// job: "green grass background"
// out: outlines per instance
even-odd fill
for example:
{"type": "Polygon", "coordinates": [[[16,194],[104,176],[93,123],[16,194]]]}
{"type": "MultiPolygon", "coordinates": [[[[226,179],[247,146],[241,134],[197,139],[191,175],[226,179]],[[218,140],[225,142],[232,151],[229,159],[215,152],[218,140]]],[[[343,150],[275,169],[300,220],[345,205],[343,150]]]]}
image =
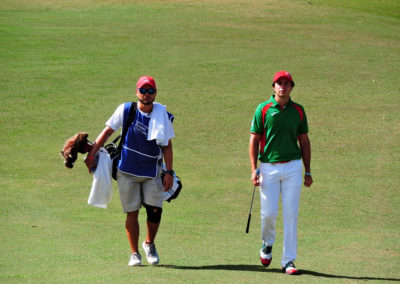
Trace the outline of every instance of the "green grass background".
{"type": "MultiPolygon", "coordinates": [[[[332,282],[400,282],[399,184],[400,180],[400,96],[399,88],[400,54],[400,3],[395,0],[309,0],[272,0],[168,1],[80,0],[54,1],[2,0],[0,4],[0,128],[0,283],[187,283],[332,282]],[[113,200],[107,211],[86,205],[92,180],[80,158],[73,170],[66,170],[58,153],[67,138],[80,131],[87,131],[93,141],[115,108],[122,102],[133,100],[135,81],[143,74],[153,75],[160,89],[157,98],[175,115],[174,168],[183,180],[184,188],[180,198],[165,206],[157,243],[162,265],[155,267],[127,268],[129,247],[124,230],[124,220],[115,183],[113,200]],[[257,105],[272,95],[271,82],[274,72],[284,69],[290,71],[296,83],[292,98],[304,106],[308,115],[312,153],[313,186],[302,191],[299,225],[299,244],[297,264],[304,274],[291,279],[279,272],[282,244],[282,219],[278,217],[278,235],[271,267],[265,270],[259,263],[259,197],[255,201],[250,233],[244,234],[252,191],[248,154],[250,120],[257,105]]],[[[140,219],[144,225],[146,215],[141,212],[140,219]]],[[[146,236],[142,226],[141,239],[146,236]]]]}

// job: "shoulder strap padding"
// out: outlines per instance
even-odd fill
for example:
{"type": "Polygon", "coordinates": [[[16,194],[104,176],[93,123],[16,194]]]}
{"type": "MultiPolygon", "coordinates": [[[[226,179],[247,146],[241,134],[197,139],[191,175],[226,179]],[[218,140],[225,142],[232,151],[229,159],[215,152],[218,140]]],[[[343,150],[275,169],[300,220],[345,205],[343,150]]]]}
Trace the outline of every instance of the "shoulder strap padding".
{"type": "MultiPolygon", "coordinates": [[[[129,111],[128,116],[126,120],[124,118],[124,123],[123,125],[120,143],[119,142],[118,149],[120,149],[121,150],[129,127],[131,125],[135,118],[137,108],[137,104],[136,102],[132,102],[129,107],[129,111]]],[[[124,106],[127,107],[127,106],[128,105],[124,106]]]]}

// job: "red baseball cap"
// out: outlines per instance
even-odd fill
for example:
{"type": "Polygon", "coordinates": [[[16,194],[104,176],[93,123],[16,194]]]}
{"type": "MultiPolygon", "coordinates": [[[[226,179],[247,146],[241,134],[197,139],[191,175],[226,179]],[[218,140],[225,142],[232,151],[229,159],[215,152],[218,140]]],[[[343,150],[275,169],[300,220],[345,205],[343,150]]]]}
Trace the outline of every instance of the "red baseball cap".
{"type": "Polygon", "coordinates": [[[147,84],[151,86],[152,88],[156,89],[156,84],[153,78],[149,76],[142,76],[138,79],[137,84],[137,88],[141,88],[143,86],[147,84]]]}
{"type": "Polygon", "coordinates": [[[291,75],[289,72],[285,71],[279,71],[274,75],[273,80],[272,86],[274,86],[274,83],[279,80],[279,78],[285,77],[286,78],[292,83],[292,87],[293,86],[295,85],[291,75]]]}

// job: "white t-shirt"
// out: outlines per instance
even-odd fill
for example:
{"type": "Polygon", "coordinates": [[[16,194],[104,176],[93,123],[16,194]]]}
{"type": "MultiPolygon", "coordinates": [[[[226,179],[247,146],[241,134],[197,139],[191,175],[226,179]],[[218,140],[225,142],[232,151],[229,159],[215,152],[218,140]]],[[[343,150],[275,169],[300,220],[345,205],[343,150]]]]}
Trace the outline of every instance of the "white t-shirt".
{"type": "MultiPolygon", "coordinates": [[[[118,131],[123,125],[124,117],[124,106],[125,104],[124,103],[118,106],[118,107],[113,114],[106,123],[106,127],[107,126],[111,127],[114,131],[118,131]]],[[[149,118],[151,118],[151,112],[150,114],[142,112],[140,109],[138,109],[141,114],[149,118]]]]}

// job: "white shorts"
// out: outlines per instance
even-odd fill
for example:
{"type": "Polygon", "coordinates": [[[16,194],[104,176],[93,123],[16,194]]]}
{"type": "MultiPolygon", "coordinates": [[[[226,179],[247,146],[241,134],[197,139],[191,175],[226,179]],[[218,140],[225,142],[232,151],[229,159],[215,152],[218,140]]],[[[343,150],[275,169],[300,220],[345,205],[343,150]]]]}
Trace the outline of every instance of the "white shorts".
{"type": "Polygon", "coordinates": [[[138,211],[142,206],[142,204],[146,204],[151,206],[158,207],[162,208],[163,200],[163,187],[160,175],[154,178],[147,178],[137,177],[118,171],[117,174],[117,179],[119,191],[120,198],[122,207],[125,213],[129,212],[138,211]]]}

